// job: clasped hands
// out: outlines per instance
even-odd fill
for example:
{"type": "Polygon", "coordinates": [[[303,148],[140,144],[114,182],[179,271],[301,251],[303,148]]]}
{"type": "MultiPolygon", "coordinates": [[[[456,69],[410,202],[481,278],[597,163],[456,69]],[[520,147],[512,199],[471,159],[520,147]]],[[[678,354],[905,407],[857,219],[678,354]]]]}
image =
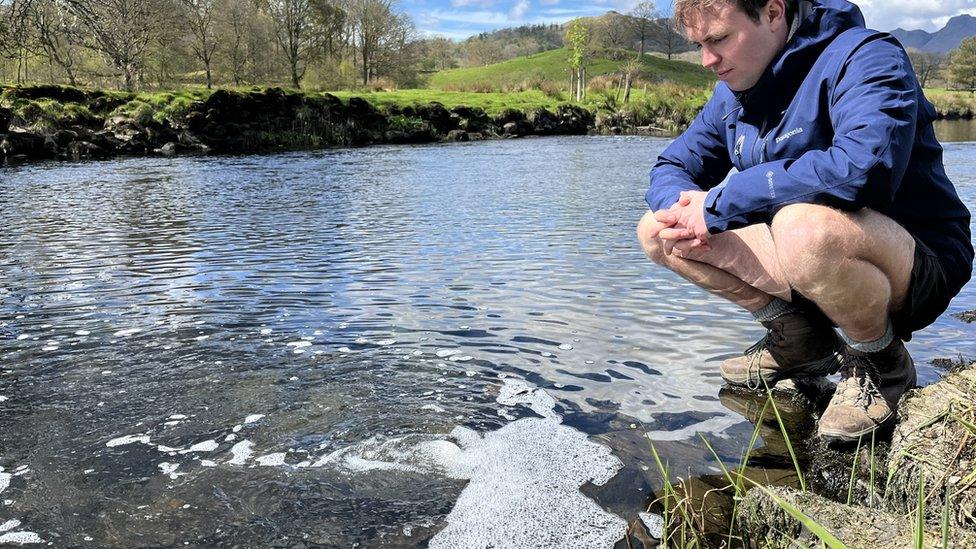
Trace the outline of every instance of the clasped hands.
{"type": "Polygon", "coordinates": [[[656,226],[652,227],[650,235],[652,238],[659,237],[663,242],[663,247],[666,254],[671,255],[674,249],[684,252],[699,248],[706,251],[710,249],[708,242],[709,232],[704,219],[704,200],[708,193],[701,191],[682,191],[680,195],[679,201],[666,210],[659,210],[654,213],[654,217],[657,222],[656,226]]]}

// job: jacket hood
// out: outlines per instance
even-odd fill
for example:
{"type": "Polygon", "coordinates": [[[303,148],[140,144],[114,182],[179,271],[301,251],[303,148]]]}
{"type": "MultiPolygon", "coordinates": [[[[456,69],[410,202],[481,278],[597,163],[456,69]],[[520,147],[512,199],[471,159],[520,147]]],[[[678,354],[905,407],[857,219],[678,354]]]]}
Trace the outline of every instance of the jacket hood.
{"type": "Polygon", "coordinates": [[[846,0],[797,0],[799,5],[794,21],[792,34],[783,50],[775,57],[754,87],[735,94],[740,103],[748,110],[750,106],[759,105],[765,110],[773,106],[778,109],[789,103],[804,78],[821,53],[835,38],[848,29],[865,26],[863,15],[857,6],[846,0]]]}

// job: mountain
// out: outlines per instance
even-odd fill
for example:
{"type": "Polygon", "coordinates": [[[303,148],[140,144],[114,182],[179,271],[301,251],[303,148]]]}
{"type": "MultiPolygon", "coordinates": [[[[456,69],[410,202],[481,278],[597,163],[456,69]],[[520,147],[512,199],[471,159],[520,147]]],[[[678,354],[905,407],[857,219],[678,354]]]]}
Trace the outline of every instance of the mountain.
{"type": "Polygon", "coordinates": [[[958,47],[963,40],[976,35],[976,17],[967,14],[963,14],[950,19],[944,27],[935,33],[931,33],[921,30],[906,30],[899,28],[890,33],[907,48],[912,48],[931,53],[943,54],[948,53],[958,47]]]}

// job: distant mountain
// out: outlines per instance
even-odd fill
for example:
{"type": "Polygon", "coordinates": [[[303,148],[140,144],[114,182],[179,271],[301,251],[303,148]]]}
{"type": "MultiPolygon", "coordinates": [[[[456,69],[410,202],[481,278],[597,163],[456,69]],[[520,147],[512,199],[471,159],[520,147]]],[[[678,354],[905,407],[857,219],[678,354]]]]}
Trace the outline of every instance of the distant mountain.
{"type": "Polygon", "coordinates": [[[976,17],[964,14],[950,19],[942,29],[934,33],[929,33],[922,30],[906,30],[899,28],[890,33],[907,48],[912,48],[931,53],[944,54],[954,50],[965,39],[976,35],[976,17]]]}

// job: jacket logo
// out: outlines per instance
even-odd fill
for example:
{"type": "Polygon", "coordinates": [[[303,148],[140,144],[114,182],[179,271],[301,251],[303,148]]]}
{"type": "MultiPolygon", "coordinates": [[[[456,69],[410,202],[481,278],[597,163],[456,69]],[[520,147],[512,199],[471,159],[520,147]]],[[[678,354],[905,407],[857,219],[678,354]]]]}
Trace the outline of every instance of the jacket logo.
{"type": "Polygon", "coordinates": [[[775,143],[778,144],[783,141],[798,134],[800,134],[804,131],[802,127],[798,127],[784,134],[779,136],[775,139],[775,143]]]}

